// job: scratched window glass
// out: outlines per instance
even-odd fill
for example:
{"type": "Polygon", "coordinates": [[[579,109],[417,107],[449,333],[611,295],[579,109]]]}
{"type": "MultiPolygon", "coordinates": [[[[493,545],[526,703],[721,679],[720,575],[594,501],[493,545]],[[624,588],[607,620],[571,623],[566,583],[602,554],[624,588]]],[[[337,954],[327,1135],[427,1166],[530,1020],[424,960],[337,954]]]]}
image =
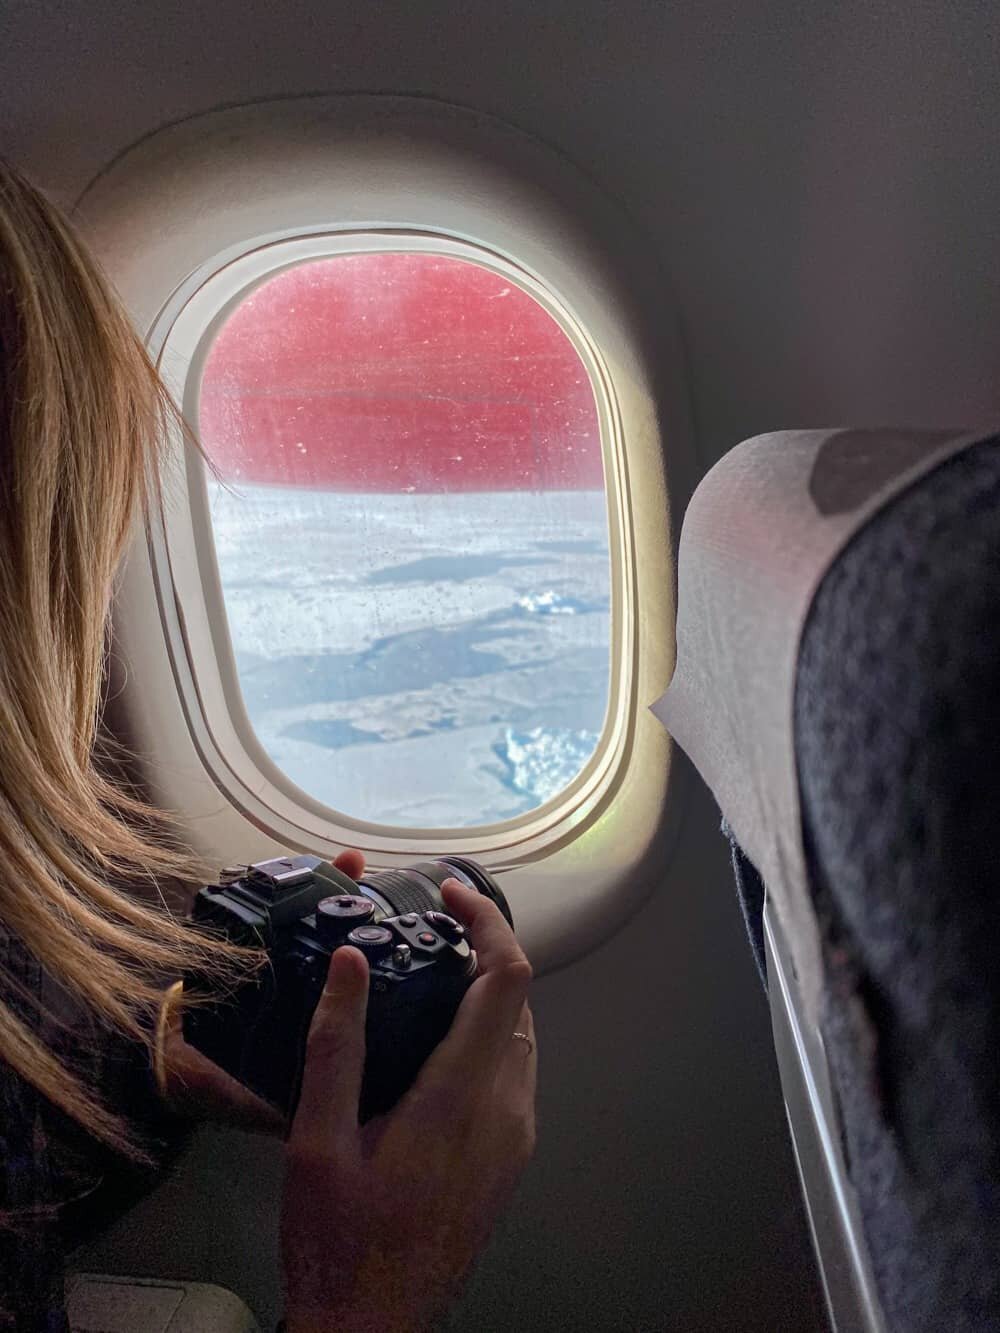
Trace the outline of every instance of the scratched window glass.
{"type": "Polygon", "coordinates": [[[200,389],[198,430],[222,481],[209,480],[212,521],[225,604],[246,712],[266,753],[300,789],[347,816],[397,827],[470,827],[515,818],[554,798],[588,763],[602,732],[608,700],[610,640],[608,531],[598,413],[590,377],[570,339],[540,303],[505,277],[467,260],[426,253],[381,252],[304,262],[259,285],[234,309],[210,347],[200,389]]]}

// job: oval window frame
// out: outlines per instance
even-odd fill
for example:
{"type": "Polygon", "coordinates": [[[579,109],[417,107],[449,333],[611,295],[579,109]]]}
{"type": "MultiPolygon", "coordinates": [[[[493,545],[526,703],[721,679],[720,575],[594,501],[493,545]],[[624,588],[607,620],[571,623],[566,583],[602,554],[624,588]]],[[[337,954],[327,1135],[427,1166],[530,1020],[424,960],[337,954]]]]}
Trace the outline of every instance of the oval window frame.
{"type": "Polygon", "coordinates": [[[314,845],[335,826],[345,838],[372,855],[395,857],[434,848],[442,852],[464,851],[498,867],[523,843],[538,849],[568,821],[578,822],[607,793],[627,739],[635,636],[628,594],[634,561],[627,506],[628,490],[622,424],[611,378],[600,351],[565,301],[541,277],[510,257],[446,232],[400,227],[389,230],[331,229],[262,243],[189,280],[162,310],[149,333],[148,344],[187,421],[196,423],[202,374],[215,337],[230,315],[256,288],[285,271],[308,262],[355,254],[395,252],[435,254],[471,262],[518,286],[542,306],[568,338],[585,369],[593,391],[600,430],[609,557],[610,625],[608,693],[603,727],[595,749],[578,775],[553,798],[512,820],[466,827],[412,827],[370,822],[324,804],[294,782],[264,750],[243,703],[216,556],[203,460],[195,448],[183,448],[183,483],[174,487],[164,514],[155,515],[153,551],[160,589],[175,600],[184,632],[184,663],[174,663],[177,683],[200,753],[215,783],[243,806],[239,793],[252,790],[268,810],[268,824],[288,842],[314,845]]]}
{"type": "MultiPolygon", "coordinates": [[[[360,93],[270,99],[202,112],[148,134],[106,166],[77,200],[74,218],[124,299],[137,330],[147,340],[163,313],[197,289],[204,277],[258,245],[332,230],[440,229],[444,208],[452,235],[515,257],[565,298],[600,346],[614,384],[626,450],[628,520],[635,560],[628,596],[636,632],[631,719],[617,771],[600,798],[538,839],[480,854],[500,876],[523,943],[539,972],[563,965],[610,938],[663,880],[677,841],[691,775],[647,705],[662,694],[674,669],[675,531],[701,469],[695,449],[686,366],[668,275],[617,200],[557,150],[492,115],[428,98],[360,93]]],[[[275,826],[253,790],[239,791],[222,768],[218,782],[204,761],[178,688],[186,626],[164,577],[160,537],[138,525],[116,591],[111,679],[114,730],[134,750],[137,771],[151,800],[178,815],[191,848],[215,865],[264,859],[288,848],[333,856],[354,838],[331,824],[321,839],[293,840],[275,826]]],[[[368,853],[376,865],[405,865],[428,848],[410,842],[399,853],[368,853]]]]}

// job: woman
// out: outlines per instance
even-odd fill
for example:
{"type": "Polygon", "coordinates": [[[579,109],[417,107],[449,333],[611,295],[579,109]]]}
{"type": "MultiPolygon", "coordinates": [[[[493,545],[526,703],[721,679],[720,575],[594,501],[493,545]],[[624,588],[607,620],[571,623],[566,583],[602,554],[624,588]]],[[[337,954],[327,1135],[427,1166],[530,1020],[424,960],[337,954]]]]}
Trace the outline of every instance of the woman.
{"type": "MultiPolygon", "coordinates": [[[[150,1161],[163,1126],[150,1069],[160,1068],[159,1090],[169,1106],[274,1128],[276,1116],[188,1047],[163,1019],[165,990],[188,967],[213,970],[222,984],[259,960],[220,943],[197,938],[163,906],[162,883],[201,878],[164,819],[111,777],[98,732],[110,590],[133,520],[158,499],[157,468],[174,410],[127,318],[66,220],[14,170],[0,164],[0,1042],[0,1328],[64,1330],[61,1289],[63,1223],[114,1160],[150,1161]]],[[[352,948],[337,951],[313,1022],[300,1104],[289,1135],[282,1233],[288,1333],[420,1329],[443,1308],[480,1247],[534,1145],[534,1042],[511,1041],[514,1031],[534,1036],[525,999],[531,970],[497,909],[452,880],[442,890],[449,909],[468,926],[482,965],[448,1035],[397,1109],[359,1129],[357,1119],[368,981],[366,960],[352,948]]],[[[364,863],[350,851],[337,864],[357,877],[364,863]]]]}

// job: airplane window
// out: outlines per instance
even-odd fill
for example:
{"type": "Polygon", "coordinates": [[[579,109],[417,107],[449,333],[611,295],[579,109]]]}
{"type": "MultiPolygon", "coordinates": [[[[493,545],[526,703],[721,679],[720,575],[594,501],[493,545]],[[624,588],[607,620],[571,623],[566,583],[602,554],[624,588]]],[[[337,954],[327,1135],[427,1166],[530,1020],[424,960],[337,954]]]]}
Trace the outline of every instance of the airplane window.
{"type": "Polygon", "coordinates": [[[223,322],[204,364],[198,410],[199,437],[220,478],[208,484],[219,571],[244,703],[258,739],[273,761],[307,794],[354,818],[401,827],[469,827],[517,818],[559,794],[591,759],[605,724],[610,668],[610,567],[600,425],[593,384],[572,340],[545,306],[500,271],[439,252],[383,251],[315,259],[287,269],[253,289],[223,322]]]}

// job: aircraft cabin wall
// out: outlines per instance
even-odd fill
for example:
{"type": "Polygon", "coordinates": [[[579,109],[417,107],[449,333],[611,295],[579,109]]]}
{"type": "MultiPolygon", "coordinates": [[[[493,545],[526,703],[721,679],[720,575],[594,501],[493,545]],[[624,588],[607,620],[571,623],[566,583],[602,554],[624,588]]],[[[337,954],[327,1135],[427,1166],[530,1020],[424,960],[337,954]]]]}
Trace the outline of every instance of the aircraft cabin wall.
{"type": "MultiPolygon", "coordinates": [[[[774,428],[839,424],[989,425],[1000,415],[1000,267],[996,253],[1000,157],[994,150],[998,28],[989,3],[764,3],[521,3],[325,4],[66,3],[14,1],[0,13],[0,150],[68,205],[129,146],[165,125],[222,106],[323,91],[413,94],[486,112],[539,139],[578,166],[630,219],[648,256],[649,299],[680,325],[698,473],[743,438],[774,428]]],[[[716,811],[689,773],[670,861],[641,888],[651,896],[622,929],[609,912],[605,940],[584,958],[537,981],[534,1003],[542,1053],[539,1148],[518,1200],[451,1320],[455,1329],[819,1330],[823,1318],[774,1065],[767,1009],[744,941],[716,811]]],[[[95,1248],[92,1267],[220,1282],[244,1296],[265,1322],[279,1307],[272,1245],[278,1154],[253,1139],[204,1131],[174,1178],[95,1248]]]]}

